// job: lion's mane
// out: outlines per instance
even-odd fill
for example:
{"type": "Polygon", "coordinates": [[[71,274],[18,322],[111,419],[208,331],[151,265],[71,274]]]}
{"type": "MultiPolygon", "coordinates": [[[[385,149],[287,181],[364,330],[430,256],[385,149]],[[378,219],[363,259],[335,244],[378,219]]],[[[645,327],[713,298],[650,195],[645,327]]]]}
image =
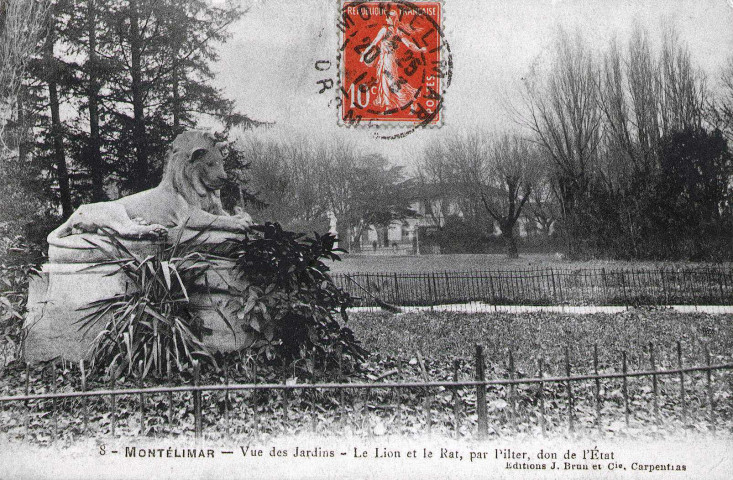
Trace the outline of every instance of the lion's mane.
{"type": "Polygon", "coordinates": [[[207,211],[211,211],[214,207],[216,192],[207,189],[207,194],[203,197],[196,191],[193,185],[193,176],[195,172],[196,165],[190,161],[190,156],[195,150],[200,148],[211,149],[216,148],[216,140],[211,133],[199,130],[192,130],[181,133],[172,143],[166,155],[164,174],[160,184],[169,184],[176,191],[191,205],[197,206],[207,211]]]}

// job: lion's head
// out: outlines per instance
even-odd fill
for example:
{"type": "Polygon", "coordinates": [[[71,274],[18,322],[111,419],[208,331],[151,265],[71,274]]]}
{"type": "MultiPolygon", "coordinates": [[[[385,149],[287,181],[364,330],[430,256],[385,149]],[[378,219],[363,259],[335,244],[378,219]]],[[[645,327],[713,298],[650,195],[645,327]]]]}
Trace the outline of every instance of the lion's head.
{"type": "Polygon", "coordinates": [[[216,142],[215,138],[208,132],[197,130],[189,130],[178,135],[172,143],[167,155],[165,170],[162,183],[170,183],[190,204],[198,205],[207,210],[213,196],[218,196],[217,191],[226,183],[227,175],[224,169],[224,157],[222,150],[226,144],[216,142]]]}

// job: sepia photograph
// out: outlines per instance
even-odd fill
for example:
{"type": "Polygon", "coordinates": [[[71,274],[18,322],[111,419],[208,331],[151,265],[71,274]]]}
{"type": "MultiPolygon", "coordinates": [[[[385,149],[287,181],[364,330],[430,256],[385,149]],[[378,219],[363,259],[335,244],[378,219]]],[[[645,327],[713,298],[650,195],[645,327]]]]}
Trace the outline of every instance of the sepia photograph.
{"type": "Polygon", "coordinates": [[[733,473],[733,0],[0,0],[0,479],[206,479],[219,478],[366,479],[524,478],[537,479],[728,479],[733,473]]]}

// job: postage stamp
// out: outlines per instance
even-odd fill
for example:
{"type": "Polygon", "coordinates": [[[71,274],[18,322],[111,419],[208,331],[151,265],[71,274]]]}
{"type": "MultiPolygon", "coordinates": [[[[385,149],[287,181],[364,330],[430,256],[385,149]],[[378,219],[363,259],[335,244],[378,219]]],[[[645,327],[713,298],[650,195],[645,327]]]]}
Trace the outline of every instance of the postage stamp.
{"type": "Polygon", "coordinates": [[[415,127],[438,126],[442,123],[443,92],[450,74],[450,64],[443,58],[446,47],[442,27],[442,3],[438,1],[424,1],[410,2],[398,0],[383,1],[342,1],[340,12],[340,96],[339,123],[347,125],[415,127]]]}

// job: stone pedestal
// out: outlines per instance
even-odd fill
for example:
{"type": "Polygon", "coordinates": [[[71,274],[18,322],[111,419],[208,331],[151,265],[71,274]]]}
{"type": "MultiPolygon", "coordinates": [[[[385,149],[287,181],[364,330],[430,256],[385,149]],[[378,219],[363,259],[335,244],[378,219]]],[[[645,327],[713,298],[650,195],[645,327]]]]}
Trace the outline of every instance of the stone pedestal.
{"type": "MultiPolygon", "coordinates": [[[[104,258],[89,248],[59,250],[52,246],[48,254],[53,263],[44,264],[40,277],[33,277],[30,282],[26,323],[25,360],[31,362],[37,362],[59,357],[72,361],[86,358],[92,341],[103,327],[103,321],[86,332],[81,332],[79,320],[90,311],[81,310],[91,302],[109,298],[130,288],[124,273],[119,272],[116,265],[93,266],[104,258]],[[74,258],[81,260],[81,263],[73,263],[74,258]]],[[[211,293],[199,292],[190,294],[191,306],[203,320],[208,333],[203,340],[212,350],[229,351],[242,347],[241,323],[232,312],[234,307],[229,289],[231,284],[242,290],[246,284],[232,277],[232,262],[219,261],[207,271],[207,282],[211,293]],[[216,306],[225,315],[234,329],[234,333],[229,328],[216,310],[216,306]]],[[[157,246],[148,242],[129,242],[125,245],[138,254],[153,254],[157,246]]]]}
{"type": "Polygon", "coordinates": [[[125,291],[125,279],[118,275],[110,275],[117,267],[109,266],[83,271],[93,264],[79,263],[77,264],[44,264],[40,277],[32,277],[29,284],[28,313],[26,319],[25,359],[30,362],[45,361],[59,356],[69,360],[77,361],[85,357],[91,341],[100,330],[100,326],[88,332],[85,339],[79,329],[80,325],[76,322],[84,316],[84,312],[79,310],[92,301],[104,299],[125,291]]]}

